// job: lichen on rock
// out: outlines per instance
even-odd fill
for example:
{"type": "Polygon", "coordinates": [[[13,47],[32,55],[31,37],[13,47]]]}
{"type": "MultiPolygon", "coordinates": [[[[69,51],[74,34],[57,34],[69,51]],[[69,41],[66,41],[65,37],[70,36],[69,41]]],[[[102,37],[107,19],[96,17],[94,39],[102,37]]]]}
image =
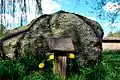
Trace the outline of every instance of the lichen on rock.
{"type": "Polygon", "coordinates": [[[52,37],[57,38],[63,37],[62,38],[68,37],[73,39],[71,40],[73,40],[76,52],[76,58],[81,61],[81,64],[85,64],[89,62],[90,61],[94,61],[98,60],[102,51],[102,46],[103,30],[99,24],[95,21],[89,19],[83,16],[77,14],[61,11],[48,15],[43,15],[35,19],[22,30],[21,29],[17,29],[18,31],[10,34],[0,39],[2,46],[0,46],[0,51],[1,57],[4,53],[4,55],[9,57],[12,58],[18,58],[22,56],[26,48],[26,47],[30,47],[35,55],[41,56],[45,56],[45,54],[49,52],[48,43],[47,44],[47,39],[52,37]]]}

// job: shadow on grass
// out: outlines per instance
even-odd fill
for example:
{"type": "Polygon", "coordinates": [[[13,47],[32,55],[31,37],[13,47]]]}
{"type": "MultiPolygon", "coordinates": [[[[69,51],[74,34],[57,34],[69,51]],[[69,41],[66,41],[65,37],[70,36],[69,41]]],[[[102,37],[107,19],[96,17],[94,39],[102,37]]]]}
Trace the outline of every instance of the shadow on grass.
{"type": "MultiPolygon", "coordinates": [[[[67,66],[67,76],[66,80],[120,80],[120,51],[107,51],[102,53],[101,58],[97,63],[93,65],[93,64],[85,66],[79,66],[79,64],[80,62],[73,59],[74,60],[69,60],[67,66]]],[[[2,60],[1,58],[0,63],[0,80],[32,80],[61,80],[61,77],[59,75],[55,74],[53,74],[52,69],[52,61],[48,62],[49,61],[45,60],[45,68],[41,69],[38,68],[38,64],[44,59],[42,58],[37,57],[39,56],[34,56],[28,55],[24,57],[19,59],[20,60],[9,60],[11,59],[2,60]]]]}

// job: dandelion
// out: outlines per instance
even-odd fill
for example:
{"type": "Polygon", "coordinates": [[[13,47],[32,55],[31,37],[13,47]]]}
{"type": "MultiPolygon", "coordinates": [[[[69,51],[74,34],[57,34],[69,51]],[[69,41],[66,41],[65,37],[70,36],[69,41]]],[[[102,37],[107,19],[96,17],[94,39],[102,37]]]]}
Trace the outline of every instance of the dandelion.
{"type": "Polygon", "coordinates": [[[51,54],[49,57],[50,60],[54,59],[54,54],[51,54]]]}
{"type": "Polygon", "coordinates": [[[70,53],[69,56],[69,58],[74,59],[75,57],[76,56],[72,53],[70,53]]]}
{"type": "Polygon", "coordinates": [[[55,59],[54,58],[54,53],[51,53],[51,55],[49,55],[49,57],[47,61],[55,59]]]}
{"type": "Polygon", "coordinates": [[[41,68],[42,68],[46,65],[44,63],[40,63],[38,67],[41,68]]]}

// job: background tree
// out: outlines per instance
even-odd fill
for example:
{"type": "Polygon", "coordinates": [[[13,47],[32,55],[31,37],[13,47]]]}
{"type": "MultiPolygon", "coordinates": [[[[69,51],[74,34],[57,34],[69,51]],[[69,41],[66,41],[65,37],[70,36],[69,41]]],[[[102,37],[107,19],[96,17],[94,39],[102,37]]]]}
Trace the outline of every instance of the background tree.
{"type": "Polygon", "coordinates": [[[0,24],[0,37],[2,37],[6,34],[6,30],[4,25],[2,24],[0,24]]]}
{"type": "MultiPolygon", "coordinates": [[[[109,25],[107,26],[111,27],[112,30],[116,28],[116,26],[111,24],[118,23],[118,18],[120,14],[120,0],[84,0],[84,1],[86,4],[87,5],[93,9],[94,10],[89,12],[93,13],[97,13],[96,14],[99,20],[100,18],[102,21],[101,23],[105,21],[105,20],[109,21],[109,25]],[[108,11],[108,12],[104,10],[105,5],[109,3],[110,2],[112,2],[113,3],[111,7],[111,8],[115,7],[114,8],[113,12],[108,11]]],[[[41,14],[42,14],[41,0],[1,0],[0,3],[0,14],[4,14],[8,13],[13,17],[15,18],[16,16],[15,17],[15,13],[17,10],[16,5],[19,5],[20,10],[21,14],[17,14],[22,16],[18,17],[21,19],[19,19],[20,21],[20,25],[18,26],[22,26],[23,25],[26,20],[27,22],[27,14],[25,17],[25,13],[26,15],[28,11],[29,12],[31,4],[30,5],[30,1],[34,3],[32,4],[36,4],[36,11],[35,13],[40,15],[41,14]]],[[[12,25],[6,21],[6,20],[4,16],[1,15],[1,24],[7,24],[5,25],[10,26],[12,25]],[[2,22],[5,21],[7,22],[4,23],[2,22]]],[[[82,3],[80,2],[81,0],[75,0],[77,4],[76,5],[76,7],[78,7],[77,5],[79,5],[82,3]]],[[[13,25],[15,23],[14,19],[13,21],[13,25]]]]}
{"type": "MultiPolygon", "coordinates": [[[[87,6],[87,4],[91,4],[91,6],[90,7],[94,10],[89,12],[94,13],[96,13],[98,19],[102,20],[101,24],[102,22],[104,25],[104,21],[108,21],[108,27],[110,27],[112,31],[117,27],[119,27],[115,25],[118,24],[118,20],[120,20],[119,16],[120,18],[120,0],[85,0],[86,4],[87,6]],[[110,8],[109,11],[105,10],[106,8],[110,8]]],[[[77,0],[79,1],[81,0],[77,0]]]]}
{"type": "Polygon", "coordinates": [[[107,36],[108,37],[116,37],[120,38],[120,31],[114,33],[110,32],[107,36]]]}
{"type": "Polygon", "coordinates": [[[15,23],[14,17],[15,18],[19,18],[19,25],[17,26],[23,26],[23,25],[27,20],[27,13],[30,13],[31,7],[30,9],[31,6],[34,7],[33,5],[35,5],[36,9],[35,14],[37,14],[41,15],[42,14],[41,1],[42,0],[1,0],[0,3],[0,23],[4,25],[8,25],[5,27],[10,26],[16,26],[14,25],[15,23]],[[6,18],[6,15],[9,14],[9,16],[13,17],[12,24],[11,23],[11,19],[9,22],[6,18]],[[15,16],[15,12],[19,11],[17,10],[20,10],[18,14],[16,15],[15,16]],[[21,17],[16,17],[16,16],[20,16],[21,17]]]}

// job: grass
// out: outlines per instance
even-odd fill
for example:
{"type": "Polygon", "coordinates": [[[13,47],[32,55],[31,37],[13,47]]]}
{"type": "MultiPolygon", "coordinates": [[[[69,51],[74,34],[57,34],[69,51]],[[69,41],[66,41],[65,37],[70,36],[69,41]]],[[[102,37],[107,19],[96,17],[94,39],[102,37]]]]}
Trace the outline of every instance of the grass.
{"type": "MultiPolygon", "coordinates": [[[[19,59],[20,60],[8,60],[10,59],[2,60],[1,58],[0,63],[0,80],[62,80],[62,78],[57,74],[53,74],[52,71],[52,62],[45,61],[45,68],[41,69],[38,68],[38,65],[42,60],[43,59],[36,56],[30,55],[28,55],[24,57],[19,59]]],[[[84,66],[80,67],[75,65],[79,63],[80,62],[74,63],[74,60],[69,60],[68,64],[67,69],[69,73],[66,78],[66,80],[120,80],[120,51],[106,51],[108,52],[103,52],[102,55],[101,60],[93,66],[94,65],[89,65],[89,67],[84,66]]]]}

